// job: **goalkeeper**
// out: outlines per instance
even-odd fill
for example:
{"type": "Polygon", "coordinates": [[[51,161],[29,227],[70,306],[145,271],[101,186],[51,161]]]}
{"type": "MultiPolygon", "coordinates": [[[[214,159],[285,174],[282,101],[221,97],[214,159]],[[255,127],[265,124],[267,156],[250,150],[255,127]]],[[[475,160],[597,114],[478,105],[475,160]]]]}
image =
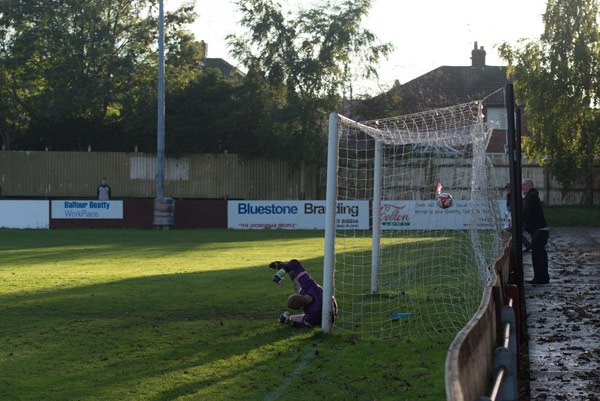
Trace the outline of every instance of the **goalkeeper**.
{"type": "MultiPolygon", "coordinates": [[[[285,273],[287,273],[292,281],[296,293],[289,296],[287,303],[288,308],[295,310],[301,310],[303,314],[290,315],[286,310],[279,318],[280,323],[289,325],[299,328],[311,328],[321,325],[322,315],[323,289],[310,275],[298,260],[293,259],[287,262],[276,261],[271,263],[269,267],[278,271],[273,277],[273,281],[281,285],[283,284],[285,273]]],[[[332,324],[337,316],[337,304],[334,297],[332,297],[331,313],[330,317],[332,324]]]]}

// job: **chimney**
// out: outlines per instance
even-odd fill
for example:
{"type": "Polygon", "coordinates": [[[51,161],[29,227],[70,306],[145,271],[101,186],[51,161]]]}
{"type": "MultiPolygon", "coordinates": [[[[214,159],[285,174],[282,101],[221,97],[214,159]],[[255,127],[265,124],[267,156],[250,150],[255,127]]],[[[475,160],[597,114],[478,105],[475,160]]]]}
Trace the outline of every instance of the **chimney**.
{"type": "Polygon", "coordinates": [[[471,59],[472,61],[472,67],[485,67],[485,61],[486,53],[483,46],[481,46],[478,50],[478,44],[475,40],[474,44],[474,48],[472,51],[471,59]]]}
{"type": "Polygon", "coordinates": [[[201,44],[202,48],[201,50],[203,54],[203,57],[202,62],[204,62],[205,63],[208,56],[208,44],[202,40],[201,39],[201,44]]]}

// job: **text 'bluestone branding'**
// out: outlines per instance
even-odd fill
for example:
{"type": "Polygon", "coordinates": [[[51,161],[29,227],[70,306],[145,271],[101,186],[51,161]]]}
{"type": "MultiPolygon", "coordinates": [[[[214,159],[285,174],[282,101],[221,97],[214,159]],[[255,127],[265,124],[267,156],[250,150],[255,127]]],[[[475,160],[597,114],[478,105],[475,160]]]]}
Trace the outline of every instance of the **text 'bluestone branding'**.
{"type": "MultiPolygon", "coordinates": [[[[299,211],[297,206],[271,204],[269,205],[253,205],[249,203],[238,203],[238,214],[243,215],[296,215],[299,211]]],[[[359,207],[356,205],[351,206],[338,203],[336,208],[337,214],[346,214],[356,218],[359,214],[359,207]]],[[[311,215],[325,214],[325,206],[308,202],[304,204],[304,214],[311,215]]]]}

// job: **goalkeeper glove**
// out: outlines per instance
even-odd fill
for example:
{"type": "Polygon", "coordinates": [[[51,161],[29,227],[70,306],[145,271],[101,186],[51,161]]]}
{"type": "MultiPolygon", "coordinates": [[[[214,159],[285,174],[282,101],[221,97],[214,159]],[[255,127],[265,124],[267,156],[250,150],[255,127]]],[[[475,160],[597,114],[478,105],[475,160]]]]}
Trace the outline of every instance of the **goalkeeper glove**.
{"type": "Polygon", "coordinates": [[[278,270],[282,268],[284,266],[279,266],[284,264],[280,261],[274,261],[269,264],[269,267],[275,270],[278,270]]]}
{"type": "Polygon", "coordinates": [[[286,273],[284,269],[281,269],[273,276],[272,281],[281,286],[283,286],[285,277],[285,273],[286,273]]]}
{"type": "Polygon", "coordinates": [[[284,311],[280,316],[278,320],[280,324],[289,324],[291,320],[290,318],[290,314],[288,311],[284,311]]]}

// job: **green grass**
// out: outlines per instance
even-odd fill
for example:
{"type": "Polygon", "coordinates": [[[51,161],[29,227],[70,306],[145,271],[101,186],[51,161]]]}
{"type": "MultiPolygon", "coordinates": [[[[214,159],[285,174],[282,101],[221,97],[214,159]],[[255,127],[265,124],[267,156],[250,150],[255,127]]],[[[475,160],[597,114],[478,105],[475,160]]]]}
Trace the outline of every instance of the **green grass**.
{"type": "Polygon", "coordinates": [[[322,278],[323,233],[316,231],[259,231],[205,230],[166,231],[118,230],[0,230],[0,400],[209,400],[213,401],[290,400],[444,400],[444,361],[452,336],[399,338],[391,340],[363,340],[350,335],[324,335],[318,330],[297,330],[279,325],[276,320],[292,290],[289,282],[282,288],[271,283],[272,271],[266,267],[271,260],[295,258],[302,260],[317,280],[322,278]]]}
{"type": "MultiPolygon", "coordinates": [[[[344,239],[339,237],[336,243],[336,252],[341,253],[336,262],[335,280],[337,299],[340,309],[340,318],[336,324],[337,329],[350,332],[369,334],[376,338],[419,336],[445,332],[455,334],[470,320],[480,303],[483,287],[479,282],[475,258],[468,233],[458,230],[441,233],[438,231],[409,231],[389,232],[381,240],[381,256],[378,269],[378,292],[371,294],[371,241],[370,232],[344,239]],[[412,313],[411,319],[390,323],[390,315],[394,311],[412,313]]],[[[482,232],[481,237],[484,242],[490,242],[482,232]]]]}
{"type": "Polygon", "coordinates": [[[544,210],[548,224],[552,227],[564,226],[583,227],[600,227],[600,206],[597,205],[593,206],[563,206],[545,207],[544,210]]]}

